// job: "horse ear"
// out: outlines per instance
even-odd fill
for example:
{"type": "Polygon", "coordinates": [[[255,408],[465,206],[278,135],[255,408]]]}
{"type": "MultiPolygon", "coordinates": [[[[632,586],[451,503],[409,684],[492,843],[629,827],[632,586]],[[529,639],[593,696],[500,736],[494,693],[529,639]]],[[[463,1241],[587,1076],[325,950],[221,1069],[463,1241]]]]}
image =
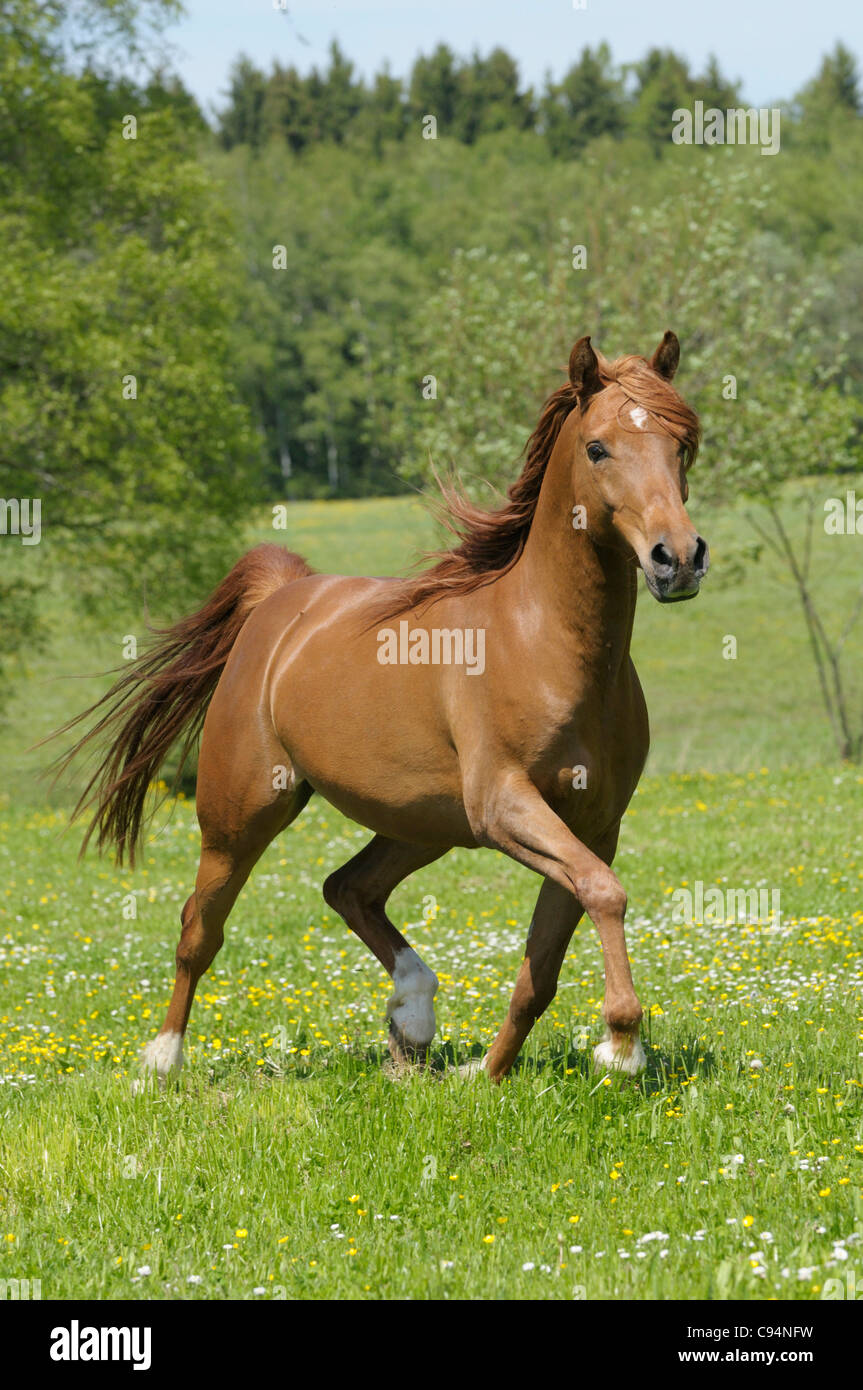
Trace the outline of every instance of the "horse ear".
{"type": "Polygon", "coordinates": [[[579,404],[583,407],[589,397],[602,389],[602,383],[599,373],[598,359],[591,345],[590,337],[586,336],[579,339],[573,347],[569,361],[569,377],[579,399],[579,404]]]}
{"type": "Polygon", "coordinates": [[[667,330],[650,360],[650,365],[660,376],[669,381],[673,378],[678,367],[680,355],[680,347],[678,338],[672,331],[667,330]]]}

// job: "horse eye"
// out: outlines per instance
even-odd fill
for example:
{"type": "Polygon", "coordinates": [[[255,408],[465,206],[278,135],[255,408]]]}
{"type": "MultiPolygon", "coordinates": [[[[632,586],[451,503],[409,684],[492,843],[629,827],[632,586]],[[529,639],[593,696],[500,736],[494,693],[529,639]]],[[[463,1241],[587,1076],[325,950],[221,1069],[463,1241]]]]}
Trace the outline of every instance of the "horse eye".
{"type": "Polygon", "coordinates": [[[598,463],[602,458],[608,457],[607,453],[602,444],[597,441],[592,441],[587,446],[586,450],[588,457],[592,463],[598,463]]]}

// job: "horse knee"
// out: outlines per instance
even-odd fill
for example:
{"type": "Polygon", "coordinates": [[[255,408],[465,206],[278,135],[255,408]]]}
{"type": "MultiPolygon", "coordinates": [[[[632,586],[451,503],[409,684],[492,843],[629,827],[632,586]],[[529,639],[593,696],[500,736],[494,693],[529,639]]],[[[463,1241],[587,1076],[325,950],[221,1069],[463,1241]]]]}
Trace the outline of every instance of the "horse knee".
{"type": "Polygon", "coordinates": [[[627,894],[621,883],[611,871],[603,866],[579,877],[575,883],[576,893],[582,905],[594,921],[598,918],[606,920],[610,919],[622,921],[627,907],[627,894]]]}

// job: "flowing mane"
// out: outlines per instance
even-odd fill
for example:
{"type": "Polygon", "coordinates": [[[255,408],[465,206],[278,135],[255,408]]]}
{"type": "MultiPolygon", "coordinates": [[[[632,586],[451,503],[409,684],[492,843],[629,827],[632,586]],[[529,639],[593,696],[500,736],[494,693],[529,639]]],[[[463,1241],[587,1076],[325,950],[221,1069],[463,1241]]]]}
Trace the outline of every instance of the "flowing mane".
{"type": "MultiPolygon", "coordinates": [[[[576,390],[568,381],[548,397],[537,425],[527,442],[523,470],[507,491],[508,502],[494,510],[485,510],[472,503],[457,483],[437,481],[442,495],[432,506],[437,519],[459,542],[453,549],[428,552],[422,559],[433,564],[422,573],[399,580],[384,604],[390,617],[413,607],[424,607],[445,596],[468,593],[499,578],[514,565],[523,551],[537,505],[546,468],[566,418],[579,405],[576,390]]],[[[695,460],[700,439],[699,418],[666,379],[660,376],[641,355],[627,355],[609,362],[599,351],[595,352],[603,386],[619,385],[627,403],[643,407],[661,431],[670,435],[681,445],[684,468],[688,470],[695,460]]]]}

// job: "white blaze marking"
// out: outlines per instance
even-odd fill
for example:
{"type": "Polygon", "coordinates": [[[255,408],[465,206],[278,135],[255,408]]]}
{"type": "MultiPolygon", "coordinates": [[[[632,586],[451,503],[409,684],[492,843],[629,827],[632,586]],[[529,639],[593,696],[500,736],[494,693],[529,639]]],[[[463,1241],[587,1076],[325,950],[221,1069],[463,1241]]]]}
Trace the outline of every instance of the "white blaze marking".
{"type": "Polygon", "coordinates": [[[438,978],[423,962],[412,948],[406,947],[397,952],[393,974],[394,993],[387,1003],[387,1014],[409,1042],[422,1046],[430,1042],[436,1030],[433,1000],[438,987],[438,978]]]}
{"type": "Polygon", "coordinates": [[[630,417],[638,429],[645,429],[648,416],[646,410],[640,406],[634,406],[630,412],[630,417]]]}

